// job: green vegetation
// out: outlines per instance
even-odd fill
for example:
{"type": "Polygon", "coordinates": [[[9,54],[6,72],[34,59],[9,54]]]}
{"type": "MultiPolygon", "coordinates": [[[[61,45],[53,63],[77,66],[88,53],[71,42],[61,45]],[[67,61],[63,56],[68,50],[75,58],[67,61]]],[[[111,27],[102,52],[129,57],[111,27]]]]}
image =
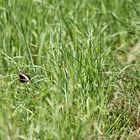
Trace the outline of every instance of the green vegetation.
{"type": "Polygon", "coordinates": [[[58,140],[87,140],[102,139],[106,140],[111,139],[129,139],[131,140],[140,139],[140,60],[139,56],[140,50],[140,4],[139,0],[55,0],[0,0],[0,140],[24,140],[28,139],[45,140],[49,139],[58,140]],[[27,73],[33,79],[27,84],[21,83],[18,79],[19,70],[27,73]]]}

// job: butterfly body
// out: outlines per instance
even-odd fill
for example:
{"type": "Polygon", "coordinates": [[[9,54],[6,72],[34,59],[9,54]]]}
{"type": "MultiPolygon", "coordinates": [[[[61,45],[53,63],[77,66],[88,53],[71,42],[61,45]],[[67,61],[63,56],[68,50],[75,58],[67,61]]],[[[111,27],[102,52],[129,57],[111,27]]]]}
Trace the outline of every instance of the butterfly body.
{"type": "Polygon", "coordinates": [[[26,83],[30,81],[31,80],[29,76],[25,74],[21,73],[19,75],[19,81],[23,83],[26,83]]]}

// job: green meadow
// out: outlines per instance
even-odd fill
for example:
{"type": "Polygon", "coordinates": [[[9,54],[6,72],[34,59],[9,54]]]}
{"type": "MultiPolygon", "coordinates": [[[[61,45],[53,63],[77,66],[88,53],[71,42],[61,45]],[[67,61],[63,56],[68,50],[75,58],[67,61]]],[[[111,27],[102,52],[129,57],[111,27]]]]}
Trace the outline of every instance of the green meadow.
{"type": "Polygon", "coordinates": [[[140,140],[140,0],[46,0],[0,0],[0,140],[140,140]],[[26,83],[19,82],[19,73],[22,72],[30,76],[31,80],[26,83]]]}

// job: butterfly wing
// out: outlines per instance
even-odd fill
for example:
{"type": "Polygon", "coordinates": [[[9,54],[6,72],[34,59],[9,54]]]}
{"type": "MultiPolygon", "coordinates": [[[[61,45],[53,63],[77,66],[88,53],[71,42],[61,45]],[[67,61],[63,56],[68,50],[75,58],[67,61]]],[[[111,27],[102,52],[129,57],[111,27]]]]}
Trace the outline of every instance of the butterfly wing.
{"type": "Polygon", "coordinates": [[[29,76],[22,73],[20,73],[19,76],[19,80],[22,82],[29,82],[30,81],[30,77],[29,76]]]}

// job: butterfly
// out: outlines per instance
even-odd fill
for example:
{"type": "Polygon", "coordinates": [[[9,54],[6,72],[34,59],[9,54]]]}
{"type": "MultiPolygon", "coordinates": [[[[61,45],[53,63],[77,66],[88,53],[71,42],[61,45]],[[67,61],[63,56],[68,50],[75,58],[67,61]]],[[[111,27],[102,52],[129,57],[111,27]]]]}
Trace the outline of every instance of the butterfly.
{"type": "Polygon", "coordinates": [[[29,76],[20,72],[19,75],[19,81],[23,83],[26,83],[30,81],[31,79],[29,76]]]}

